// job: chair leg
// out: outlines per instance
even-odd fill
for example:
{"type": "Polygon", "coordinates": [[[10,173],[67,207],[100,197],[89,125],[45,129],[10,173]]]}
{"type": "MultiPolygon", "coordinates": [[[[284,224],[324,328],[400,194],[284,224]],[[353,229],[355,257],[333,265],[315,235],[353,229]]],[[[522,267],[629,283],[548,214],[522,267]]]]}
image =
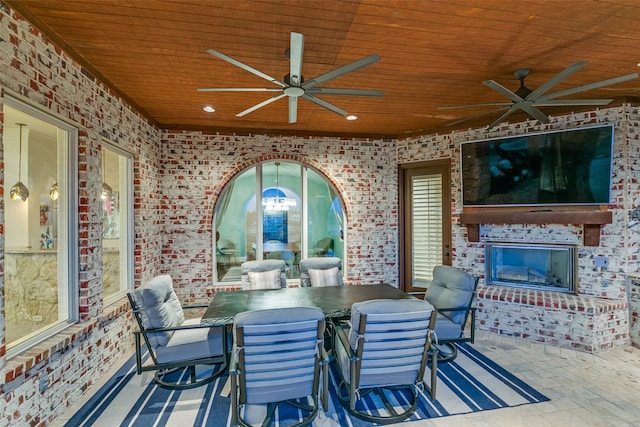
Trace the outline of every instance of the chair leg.
{"type": "Polygon", "coordinates": [[[322,394],[322,403],[324,412],[328,411],[328,403],[329,393],[328,386],[329,378],[328,371],[329,367],[326,363],[322,368],[323,379],[322,394]]]}
{"type": "Polygon", "coordinates": [[[430,377],[431,381],[430,388],[430,397],[432,401],[436,401],[437,378],[438,352],[437,348],[434,347],[432,351],[431,358],[431,373],[430,377]]]}
{"type": "Polygon", "coordinates": [[[457,356],[457,346],[453,343],[445,343],[436,345],[443,350],[442,351],[438,350],[438,355],[439,353],[438,359],[441,363],[445,363],[454,360],[457,356]]]}
{"type": "Polygon", "coordinates": [[[231,408],[232,416],[231,423],[234,425],[238,425],[238,419],[239,415],[238,414],[239,410],[238,405],[237,375],[233,374],[230,374],[231,380],[231,408]]]}
{"type": "Polygon", "coordinates": [[[191,383],[195,383],[197,381],[196,372],[196,368],[195,366],[191,366],[189,367],[190,375],[190,379],[191,383]]]}

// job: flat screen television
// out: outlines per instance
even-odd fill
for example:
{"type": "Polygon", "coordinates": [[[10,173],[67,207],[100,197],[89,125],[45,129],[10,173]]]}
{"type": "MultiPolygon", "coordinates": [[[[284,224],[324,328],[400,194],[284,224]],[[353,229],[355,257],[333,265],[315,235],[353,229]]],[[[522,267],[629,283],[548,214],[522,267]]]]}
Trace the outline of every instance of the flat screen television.
{"type": "Polygon", "coordinates": [[[604,125],[567,130],[527,134],[518,136],[467,142],[461,145],[461,170],[463,206],[542,206],[565,205],[605,205],[610,203],[613,144],[613,125],[604,125]]]}

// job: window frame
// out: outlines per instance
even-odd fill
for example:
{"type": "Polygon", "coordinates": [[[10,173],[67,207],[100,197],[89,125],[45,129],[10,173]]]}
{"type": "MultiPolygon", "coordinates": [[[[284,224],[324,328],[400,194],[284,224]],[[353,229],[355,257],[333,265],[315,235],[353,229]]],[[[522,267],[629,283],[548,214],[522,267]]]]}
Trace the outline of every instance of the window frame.
{"type": "MultiPolygon", "coordinates": [[[[50,327],[6,350],[7,359],[11,359],[47,339],[53,336],[79,321],[79,261],[78,234],[79,219],[78,200],[78,156],[79,134],[78,127],[73,123],[59,116],[35,106],[30,103],[6,93],[3,100],[3,108],[7,106],[45,122],[67,133],[65,160],[67,166],[66,171],[62,172],[67,184],[65,188],[59,188],[59,192],[65,192],[66,203],[63,207],[67,210],[66,233],[66,248],[62,251],[58,250],[58,261],[66,260],[66,275],[67,287],[58,289],[66,291],[66,318],[60,319],[50,327]]],[[[58,301],[64,297],[60,295],[58,301]]],[[[3,186],[7,187],[6,180],[3,186]]]]}
{"type": "MultiPolygon", "coordinates": [[[[263,189],[263,165],[267,163],[273,163],[277,162],[294,164],[300,167],[301,191],[300,197],[301,203],[301,222],[302,226],[300,246],[302,259],[309,258],[308,231],[308,200],[309,196],[308,189],[309,170],[320,176],[339,200],[342,212],[342,239],[341,244],[343,248],[341,259],[343,266],[342,271],[343,277],[347,276],[348,262],[347,257],[348,237],[348,220],[344,200],[339,192],[325,174],[309,165],[295,160],[279,158],[274,158],[261,161],[239,171],[226,183],[215,204],[212,222],[212,248],[213,264],[217,267],[218,260],[216,248],[217,243],[216,236],[219,231],[216,225],[222,203],[226,196],[229,189],[233,188],[233,184],[236,179],[251,169],[255,169],[255,182],[256,214],[259,218],[263,218],[262,196],[263,189]]],[[[214,285],[227,284],[233,282],[221,282],[216,268],[213,268],[212,280],[214,285]]],[[[263,220],[258,220],[256,224],[256,231],[257,235],[263,236],[263,220]]],[[[256,250],[256,259],[262,259],[263,255],[262,249],[259,244],[256,250]]]]}
{"type": "MultiPolygon", "coordinates": [[[[134,189],[134,173],[133,168],[134,158],[134,154],[116,145],[110,141],[103,139],[101,143],[101,149],[109,150],[115,154],[125,159],[126,163],[124,177],[119,177],[120,183],[125,182],[124,188],[127,192],[124,196],[126,207],[126,213],[123,215],[126,221],[125,225],[120,224],[120,229],[126,233],[126,239],[124,244],[120,243],[120,248],[125,248],[126,253],[120,256],[120,265],[126,265],[126,274],[120,273],[120,278],[125,277],[124,283],[120,283],[120,290],[105,298],[104,293],[104,281],[103,284],[103,305],[108,305],[113,303],[125,296],[128,291],[133,289],[135,267],[134,262],[134,211],[133,207],[134,199],[133,195],[134,189]],[[124,262],[121,260],[124,255],[124,262]]],[[[101,233],[101,246],[104,257],[104,239],[101,233]]],[[[101,175],[104,177],[104,170],[101,175]]],[[[104,280],[104,273],[102,277],[104,280]]]]}

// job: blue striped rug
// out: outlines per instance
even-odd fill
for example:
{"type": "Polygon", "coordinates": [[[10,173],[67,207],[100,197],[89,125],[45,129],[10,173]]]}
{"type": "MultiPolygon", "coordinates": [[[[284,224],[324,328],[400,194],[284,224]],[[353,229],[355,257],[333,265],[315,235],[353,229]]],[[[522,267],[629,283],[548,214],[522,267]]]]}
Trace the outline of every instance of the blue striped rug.
{"type": "MultiPolygon", "coordinates": [[[[224,376],[206,386],[184,391],[169,391],[156,386],[149,373],[140,377],[135,374],[135,358],[131,357],[116,373],[65,425],[69,427],[90,426],[202,426],[219,427],[230,426],[230,398],[220,396],[227,378],[224,376]]],[[[461,345],[455,361],[439,365],[437,401],[432,402],[426,393],[421,394],[416,413],[406,421],[411,421],[515,406],[546,401],[549,399],[468,345],[461,345]]],[[[314,426],[366,426],[371,424],[349,416],[342,408],[335,394],[331,392],[328,412],[319,414],[314,426]]],[[[280,427],[294,424],[300,418],[296,408],[285,406],[277,415],[280,427]]],[[[374,411],[380,404],[375,396],[369,395],[360,404],[374,411]]],[[[407,398],[400,393],[393,393],[391,400],[401,401],[407,398]]],[[[336,377],[332,371],[330,389],[334,389],[336,377]]],[[[187,379],[186,371],[180,371],[171,375],[180,375],[187,379]]]]}

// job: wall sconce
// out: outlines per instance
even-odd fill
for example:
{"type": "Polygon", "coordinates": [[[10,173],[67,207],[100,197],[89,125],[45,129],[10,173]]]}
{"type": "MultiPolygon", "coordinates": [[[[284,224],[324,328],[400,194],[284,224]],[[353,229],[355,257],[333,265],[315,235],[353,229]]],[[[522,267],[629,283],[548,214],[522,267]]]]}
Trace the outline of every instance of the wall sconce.
{"type": "Polygon", "coordinates": [[[49,198],[53,201],[54,201],[58,200],[59,196],[59,193],[58,186],[57,182],[54,182],[50,188],[49,194],[49,198]]]}
{"type": "Polygon", "coordinates": [[[29,191],[27,187],[20,181],[21,175],[21,170],[22,158],[21,154],[22,148],[22,129],[25,124],[19,123],[15,123],[20,127],[19,136],[19,173],[18,182],[11,188],[10,192],[10,196],[11,200],[19,200],[26,201],[29,196],[29,191]]]}

